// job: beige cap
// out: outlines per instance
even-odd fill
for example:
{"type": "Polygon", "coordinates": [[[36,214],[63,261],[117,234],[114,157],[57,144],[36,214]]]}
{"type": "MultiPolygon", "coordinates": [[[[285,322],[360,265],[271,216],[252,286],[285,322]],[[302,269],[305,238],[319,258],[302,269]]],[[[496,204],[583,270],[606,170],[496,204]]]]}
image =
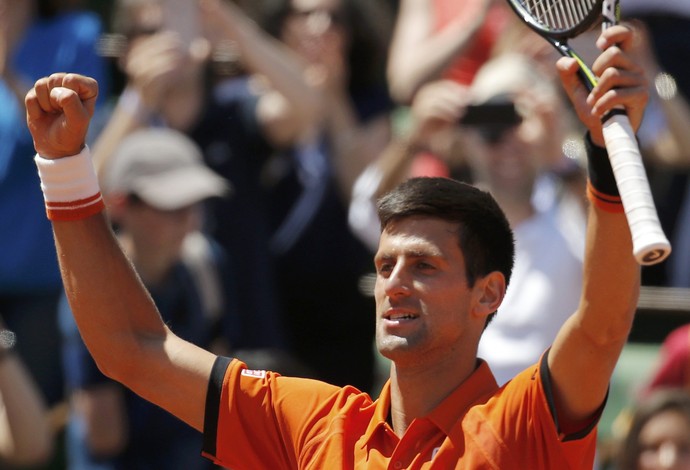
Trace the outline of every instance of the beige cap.
{"type": "Polygon", "coordinates": [[[125,138],[116,150],[104,173],[103,184],[105,193],[119,192],[136,195],[151,206],[163,210],[173,210],[185,207],[211,197],[225,196],[229,193],[230,185],[228,181],[221,177],[205,165],[199,147],[183,133],[171,129],[161,128],[149,128],[134,132],[125,138]]]}

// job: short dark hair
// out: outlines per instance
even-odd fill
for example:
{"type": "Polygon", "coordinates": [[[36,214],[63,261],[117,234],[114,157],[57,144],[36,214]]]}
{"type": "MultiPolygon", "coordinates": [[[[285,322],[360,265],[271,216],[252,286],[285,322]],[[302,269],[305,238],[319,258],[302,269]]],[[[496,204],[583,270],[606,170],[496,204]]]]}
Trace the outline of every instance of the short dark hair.
{"type": "Polygon", "coordinates": [[[465,259],[468,283],[471,288],[477,279],[494,271],[500,271],[505,278],[507,286],[510,280],[514,262],[515,250],[513,233],[504,213],[490,194],[471,185],[448,178],[438,177],[415,177],[407,180],[378,200],[378,214],[382,231],[393,221],[413,216],[423,216],[437,218],[459,225],[458,239],[459,245],[465,259]]]}

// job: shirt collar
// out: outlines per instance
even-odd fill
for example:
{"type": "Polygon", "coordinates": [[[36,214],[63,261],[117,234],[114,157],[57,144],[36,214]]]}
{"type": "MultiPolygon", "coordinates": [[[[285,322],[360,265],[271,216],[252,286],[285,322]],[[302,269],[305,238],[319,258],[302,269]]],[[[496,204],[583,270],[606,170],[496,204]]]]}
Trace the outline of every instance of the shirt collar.
{"type": "Polygon", "coordinates": [[[370,421],[362,440],[362,448],[366,447],[374,436],[379,432],[388,432],[394,435],[394,433],[391,427],[387,422],[390,409],[390,378],[384,385],[378,398],[375,403],[374,413],[370,421]]]}
{"type": "Polygon", "coordinates": [[[457,424],[459,418],[463,416],[473,405],[485,401],[497,391],[499,387],[487,363],[483,359],[478,359],[478,365],[474,372],[426,417],[447,435],[451,433],[452,428],[457,424]]]}
{"type": "MultiPolygon", "coordinates": [[[[433,410],[426,418],[436,425],[442,432],[448,435],[460,417],[464,415],[470,407],[486,399],[495,393],[499,387],[487,363],[483,359],[478,359],[475,371],[456,389],[433,410]]],[[[390,409],[390,379],[384,386],[376,402],[374,413],[362,441],[364,448],[377,432],[386,431],[394,434],[392,429],[387,422],[390,409]]]]}

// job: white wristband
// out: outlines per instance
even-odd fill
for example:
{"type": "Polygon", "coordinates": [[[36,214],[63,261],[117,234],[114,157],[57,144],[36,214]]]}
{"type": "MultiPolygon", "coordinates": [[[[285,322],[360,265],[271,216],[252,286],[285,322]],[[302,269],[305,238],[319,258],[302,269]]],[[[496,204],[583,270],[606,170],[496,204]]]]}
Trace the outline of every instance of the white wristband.
{"type": "Polygon", "coordinates": [[[103,210],[104,205],[95,171],[91,160],[89,148],[85,147],[80,153],[72,156],[55,159],[46,159],[37,154],[34,159],[41,181],[41,186],[44,196],[48,218],[52,220],[75,220],[85,218],[95,214],[103,210]]]}

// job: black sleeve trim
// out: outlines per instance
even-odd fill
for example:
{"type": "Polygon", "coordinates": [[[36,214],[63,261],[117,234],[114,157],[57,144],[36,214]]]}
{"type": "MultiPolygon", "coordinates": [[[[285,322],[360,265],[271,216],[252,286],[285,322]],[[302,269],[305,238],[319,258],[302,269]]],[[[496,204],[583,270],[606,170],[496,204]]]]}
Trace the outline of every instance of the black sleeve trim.
{"type": "MultiPolygon", "coordinates": [[[[549,409],[557,431],[560,435],[561,431],[554,398],[550,373],[548,366],[548,360],[549,348],[542,357],[540,368],[541,379],[543,386],[549,409]]],[[[591,420],[590,424],[578,432],[566,435],[563,437],[562,441],[565,442],[582,439],[588,435],[597,425],[602,412],[608,398],[608,393],[597,413],[596,418],[591,420]]]]}
{"type": "Polygon", "coordinates": [[[232,359],[219,356],[215,361],[210,375],[205,406],[203,441],[203,453],[216,457],[216,451],[218,418],[222,388],[226,371],[232,359]]]}
{"type": "Polygon", "coordinates": [[[548,356],[550,349],[543,354],[541,361],[540,368],[541,383],[542,382],[549,409],[557,430],[561,429],[560,428],[553,395],[552,385],[548,368],[548,356]]]}

